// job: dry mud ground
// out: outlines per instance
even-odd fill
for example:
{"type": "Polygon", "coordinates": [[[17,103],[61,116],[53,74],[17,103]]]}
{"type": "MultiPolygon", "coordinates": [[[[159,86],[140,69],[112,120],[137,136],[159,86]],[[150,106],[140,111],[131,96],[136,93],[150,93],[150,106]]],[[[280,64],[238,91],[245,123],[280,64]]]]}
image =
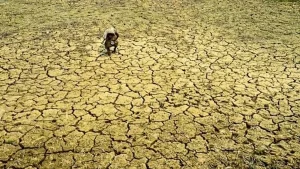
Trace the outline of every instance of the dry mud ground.
{"type": "Polygon", "coordinates": [[[300,98],[299,94],[300,60],[300,3],[278,2],[255,0],[242,1],[236,0],[221,1],[215,0],[149,0],[145,1],[123,0],[79,0],[75,1],[27,0],[0,0],[1,19],[0,69],[0,168],[47,168],[51,169],[68,168],[134,168],[138,169],[149,168],[165,169],[172,168],[299,168],[300,162],[300,98]],[[119,52],[109,57],[103,54],[103,46],[99,37],[110,24],[114,24],[121,34],[119,52]]]}

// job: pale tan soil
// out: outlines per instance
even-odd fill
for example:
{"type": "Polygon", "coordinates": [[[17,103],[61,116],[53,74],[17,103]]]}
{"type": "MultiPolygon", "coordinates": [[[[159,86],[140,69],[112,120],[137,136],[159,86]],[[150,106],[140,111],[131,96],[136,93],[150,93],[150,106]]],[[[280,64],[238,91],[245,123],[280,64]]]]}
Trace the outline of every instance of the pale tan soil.
{"type": "Polygon", "coordinates": [[[244,1],[236,0],[185,0],[181,1],[153,0],[141,1],[127,0],[115,1],[92,0],[64,1],[54,0],[0,0],[0,7],[0,120],[0,168],[116,168],[156,168],[161,169],[176,168],[297,168],[300,164],[300,93],[300,8],[299,3],[283,3],[255,0],[244,1]],[[113,23],[121,33],[119,53],[109,57],[103,54],[103,47],[101,38],[103,31],[113,23]]]}

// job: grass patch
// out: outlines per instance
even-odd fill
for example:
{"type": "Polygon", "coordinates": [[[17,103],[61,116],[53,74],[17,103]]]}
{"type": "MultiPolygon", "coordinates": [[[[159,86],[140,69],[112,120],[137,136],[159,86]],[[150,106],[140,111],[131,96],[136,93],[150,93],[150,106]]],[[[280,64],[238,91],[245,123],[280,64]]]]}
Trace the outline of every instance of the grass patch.
{"type": "Polygon", "coordinates": [[[12,140],[5,140],[5,143],[8,144],[12,144],[16,141],[12,140]]]}
{"type": "Polygon", "coordinates": [[[279,169],[283,168],[290,169],[300,166],[300,160],[296,159],[287,159],[282,157],[278,157],[272,156],[265,151],[261,150],[258,150],[248,154],[246,153],[237,152],[225,153],[225,152],[221,154],[213,155],[214,157],[210,160],[206,162],[206,166],[207,165],[209,169],[222,168],[234,169],[235,168],[256,169],[279,169]]]}
{"type": "Polygon", "coordinates": [[[300,0],[269,0],[267,1],[280,2],[300,2],[300,0]]]}

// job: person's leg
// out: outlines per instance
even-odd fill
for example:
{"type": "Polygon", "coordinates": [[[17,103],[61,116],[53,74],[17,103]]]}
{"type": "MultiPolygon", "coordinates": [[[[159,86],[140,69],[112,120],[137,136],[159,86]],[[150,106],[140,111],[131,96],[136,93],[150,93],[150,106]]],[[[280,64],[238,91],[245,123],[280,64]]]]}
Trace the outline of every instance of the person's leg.
{"type": "Polygon", "coordinates": [[[114,34],[108,33],[106,37],[105,43],[105,47],[107,51],[107,54],[110,56],[111,55],[110,48],[112,46],[111,41],[112,43],[112,39],[114,36],[114,34]]]}
{"type": "Polygon", "coordinates": [[[110,57],[111,54],[110,49],[111,45],[110,42],[112,41],[106,40],[105,43],[105,48],[107,51],[107,53],[110,57]]]}
{"type": "Polygon", "coordinates": [[[116,53],[116,50],[118,46],[118,42],[116,41],[115,40],[114,48],[113,52],[116,53]]]}

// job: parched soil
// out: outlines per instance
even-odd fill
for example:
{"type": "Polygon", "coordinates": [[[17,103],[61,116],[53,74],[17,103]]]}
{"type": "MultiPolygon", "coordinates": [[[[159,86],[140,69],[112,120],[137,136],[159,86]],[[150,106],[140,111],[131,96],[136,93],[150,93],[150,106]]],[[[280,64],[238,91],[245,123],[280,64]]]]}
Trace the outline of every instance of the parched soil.
{"type": "Polygon", "coordinates": [[[297,169],[300,165],[300,3],[263,0],[88,0],[0,0],[0,168],[45,168],[54,169],[77,168],[140,169],[155,168],[160,169],[175,168],[195,169],[218,168],[234,169],[245,168],[266,168],[297,169]],[[102,43],[102,34],[110,25],[114,25],[120,33],[119,51],[110,57],[106,55],[102,43]]]}

